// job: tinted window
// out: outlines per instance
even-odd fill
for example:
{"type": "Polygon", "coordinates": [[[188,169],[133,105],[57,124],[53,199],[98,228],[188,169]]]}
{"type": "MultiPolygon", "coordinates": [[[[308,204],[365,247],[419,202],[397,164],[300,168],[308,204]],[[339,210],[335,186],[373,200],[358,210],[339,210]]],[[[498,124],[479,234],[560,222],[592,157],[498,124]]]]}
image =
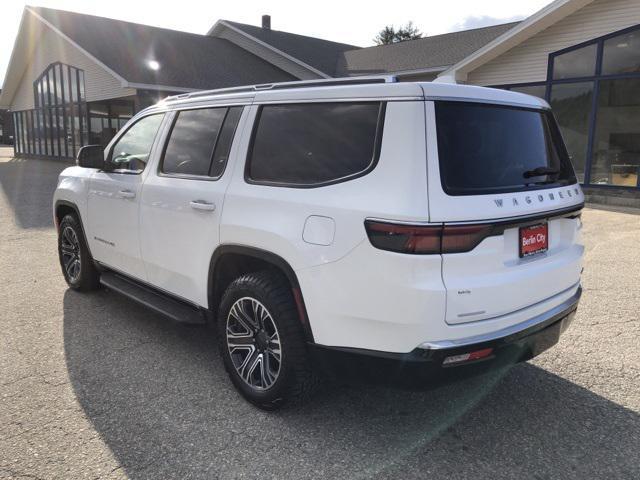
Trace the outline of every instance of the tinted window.
{"type": "Polygon", "coordinates": [[[262,106],[254,138],[248,169],[248,176],[252,181],[290,185],[319,185],[366,171],[374,161],[380,114],[384,106],[380,102],[370,103],[330,103],[262,106]]]}
{"type": "Polygon", "coordinates": [[[161,171],[165,173],[217,177],[222,176],[229,154],[236,127],[244,107],[214,108],[182,111],[177,114],[164,154],[161,171]]]}
{"type": "Polygon", "coordinates": [[[208,175],[213,153],[217,138],[228,108],[211,108],[209,109],[190,110],[178,112],[166,148],[162,167],[162,171],[166,173],[197,175],[208,175]]]}
{"type": "Polygon", "coordinates": [[[228,111],[223,126],[216,144],[214,155],[209,174],[212,177],[217,177],[221,176],[227,163],[231,148],[232,143],[237,125],[244,107],[231,107],[228,111]]]}
{"type": "Polygon", "coordinates": [[[498,106],[457,102],[436,102],[437,136],[442,185],[446,192],[452,195],[465,195],[525,190],[538,188],[542,186],[575,183],[575,176],[553,117],[549,112],[498,106]]]}
{"type": "Polygon", "coordinates": [[[112,149],[110,161],[116,171],[132,171],[138,173],[144,169],[148,160],[155,137],[165,114],[156,114],[140,119],[123,134],[112,149]]]}

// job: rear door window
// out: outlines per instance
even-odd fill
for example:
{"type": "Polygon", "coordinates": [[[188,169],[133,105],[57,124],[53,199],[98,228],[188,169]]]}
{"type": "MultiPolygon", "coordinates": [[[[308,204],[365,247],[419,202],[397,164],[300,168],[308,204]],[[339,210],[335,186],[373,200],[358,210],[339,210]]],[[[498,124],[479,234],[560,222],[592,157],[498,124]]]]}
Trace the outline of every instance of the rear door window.
{"type": "Polygon", "coordinates": [[[336,102],[329,103],[287,104],[262,106],[258,117],[246,171],[247,180],[254,183],[299,187],[323,185],[343,180],[366,173],[376,164],[385,103],[377,102],[360,102],[356,103],[336,102]]]}
{"type": "Polygon", "coordinates": [[[572,184],[577,181],[558,128],[551,112],[531,109],[474,103],[437,101],[435,104],[439,162],[443,189],[448,195],[472,195],[530,190],[572,184]]]}
{"type": "Polygon", "coordinates": [[[196,176],[218,177],[222,175],[227,161],[236,126],[242,111],[242,107],[219,107],[183,111],[177,112],[165,149],[161,167],[161,171],[166,174],[196,176]]]}

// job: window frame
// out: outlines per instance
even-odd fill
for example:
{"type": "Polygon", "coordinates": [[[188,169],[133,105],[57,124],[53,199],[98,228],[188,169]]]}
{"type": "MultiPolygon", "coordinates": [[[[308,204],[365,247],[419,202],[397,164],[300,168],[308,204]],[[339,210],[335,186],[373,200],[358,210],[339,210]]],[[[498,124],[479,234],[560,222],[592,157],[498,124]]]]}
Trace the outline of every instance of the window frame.
{"type": "Polygon", "coordinates": [[[379,161],[385,122],[387,105],[390,101],[383,99],[362,100],[356,99],[338,100],[324,99],[320,101],[283,102],[258,104],[258,109],[254,118],[247,153],[245,157],[244,174],[244,179],[245,183],[252,185],[286,188],[307,189],[324,187],[341,183],[365,176],[375,169],[379,161]],[[263,109],[270,106],[299,105],[337,104],[340,103],[346,104],[363,103],[375,103],[379,104],[373,154],[372,158],[368,166],[359,172],[324,182],[300,184],[299,183],[279,182],[256,180],[252,179],[249,174],[255,141],[263,109]]]}
{"type": "MultiPolygon", "coordinates": [[[[112,165],[111,158],[115,147],[123,136],[126,135],[129,130],[139,122],[149,117],[156,115],[163,115],[151,145],[149,156],[153,153],[155,145],[158,140],[158,136],[161,132],[166,118],[167,111],[156,111],[154,112],[150,112],[135,119],[126,129],[123,128],[112,140],[106,151],[105,165],[112,165]]],[[[103,169],[103,171],[115,174],[136,175],[140,175],[146,171],[149,162],[145,162],[145,168],[140,171],[120,169],[103,169]]]]}
{"type": "Polygon", "coordinates": [[[218,176],[189,174],[169,173],[163,171],[165,156],[172,133],[179,117],[180,112],[187,111],[211,109],[222,108],[226,109],[222,122],[211,153],[208,172],[210,171],[220,137],[231,108],[238,107],[243,109],[232,133],[232,141],[230,151],[236,138],[236,134],[243,115],[248,104],[231,104],[227,105],[215,105],[199,106],[188,108],[182,108],[170,111],[173,115],[170,121],[171,123],[165,136],[159,161],[157,166],[156,173],[159,177],[176,178],[189,180],[212,181],[217,181],[221,179],[226,171],[229,161],[228,157],[222,170],[218,176]]]}

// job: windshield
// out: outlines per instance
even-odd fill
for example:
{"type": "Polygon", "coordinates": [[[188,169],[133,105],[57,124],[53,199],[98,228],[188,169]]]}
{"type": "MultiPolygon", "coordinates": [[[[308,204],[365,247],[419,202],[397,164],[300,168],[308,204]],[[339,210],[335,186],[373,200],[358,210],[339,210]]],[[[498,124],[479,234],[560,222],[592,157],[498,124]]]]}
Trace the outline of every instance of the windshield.
{"type": "Polygon", "coordinates": [[[530,190],[576,183],[576,178],[558,128],[552,114],[548,111],[475,103],[436,101],[435,105],[437,128],[438,149],[442,186],[448,195],[472,195],[530,190]]]}

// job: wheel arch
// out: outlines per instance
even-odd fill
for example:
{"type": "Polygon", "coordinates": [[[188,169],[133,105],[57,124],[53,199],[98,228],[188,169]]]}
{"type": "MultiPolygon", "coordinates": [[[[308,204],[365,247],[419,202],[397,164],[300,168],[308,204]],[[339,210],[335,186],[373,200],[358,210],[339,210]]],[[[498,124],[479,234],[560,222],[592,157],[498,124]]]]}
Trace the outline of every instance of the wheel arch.
{"type": "Polygon", "coordinates": [[[297,276],[289,263],[282,257],[274,253],[254,247],[230,244],[219,246],[214,252],[210,261],[208,280],[208,303],[209,309],[215,316],[223,294],[229,284],[240,274],[248,273],[259,268],[275,268],[285,276],[291,287],[299,318],[306,341],[313,342],[313,336],[301,288],[297,276]]]}
{"type": "Polygon", "coordinates": [[[64,216],[68,214],[75,214],[77,218],[88,249],[90,254],[91,254],[90,248],[82,218],[79,209],[75,203],[65,200],[60,199],[55,202],[54,209],[54,219],[56,230],[59,230],[59,225],[64,216]]]}
{"type": "Polygon", "coordinates": [[[72,213],[76,215],[82,227],[84,233],[84,228],[82,224],[82,219],[77,205],[69,201],[65,200],[56,200],[54,208],[54,217],[56,228],[58,227],[60,222],[65,215],[72,213]]]}

